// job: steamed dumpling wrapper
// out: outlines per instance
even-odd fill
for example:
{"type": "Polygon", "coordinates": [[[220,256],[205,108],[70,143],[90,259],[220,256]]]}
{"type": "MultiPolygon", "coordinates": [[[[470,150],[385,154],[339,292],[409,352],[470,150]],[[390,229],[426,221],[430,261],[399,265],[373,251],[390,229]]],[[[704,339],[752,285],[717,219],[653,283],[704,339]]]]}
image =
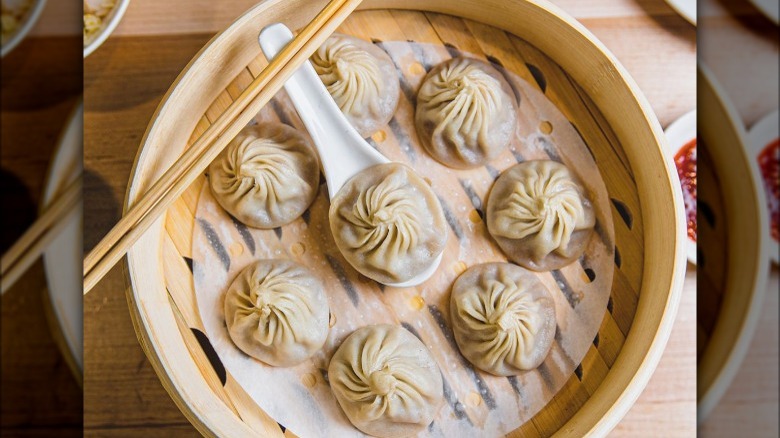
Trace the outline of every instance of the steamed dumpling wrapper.
{"type": "Polygon", "coordinates": [[[474,366],[490,373],[501,376],[516,375],[525,370],[535,369],[543,362],[551,347],[556,329],[555,309],[554,302],[549,292],[533,273],[515,265],[507,263],[489,263],[471,267],[456,280],[452,288],[450,308],[454,335],[461,352],[474,366]]]}
{"type": "Polygon", "coordinates": [[[391,120],[399,99],[400,84],[393,61],[384,51],[375,45],[355,37],[334,33],[311,57],[312,64],[331,95],[346,117],[362,137],[367,138],[391,120]]]}
{"type": "Polygon", "coordinates": [[[511,88],[500,72],[487,63],[469,58],[454,58],[436,66],[427,74],[418,92],[415,119],[416,128],[422,144],[435,159],[451,168],[471,168],[485,164],[502,152],[512,140],[517,124],[515,99],[511,88]]]}
{"type": "Polygon", "coordinates": [[[307,268],[293,261],[277,259],[273,260],[261,260],[248,266],[239,273],[228,288],[224,303],[225,319],[229,335],[238,348],[247,354],[272,366],[291,366],[302,362],[311,356],[323,346],[329,332],[329,305],[320,280],[307,268]]]}
{"type": "Polygon", "coordinates": [[[353,267],[366,276],[382,283],[397,283],[409,280],[425,270],[443,251],[447,236],[447,224],[439,201],[428,184],[409,167],[395,162],[370,167],[354,176],[343,186],[332,200],[329,214],[331,229],[336,243],[341,252],[353,267]]]}
{"type": "Polygon", "coordinates": [[[584,252],[595,225],[595,217],[591,203],[585,196],[584,190],[565,165],[550,160],[540,160],[520,163],[508,169],[498,178],[488,198],[487,213],[488,230],[511,260],[527,268],[540,271],[558,269],[570,263],[584,252]]]}
{"type": "Polygon", "coordinates": [[[424,431],[433,420],[443,403],[443,382],[440,370],[425,345],[416,337],[403,328],[392,325],[374,325],[358,329],[343,342],[332,358],[327,371],[331,388],[339,404],[352,424],[363,432],[374,436],[391,438],[409,436],[424,431]]]}
{"type": "Polygon", "coordinates": [[[319,164],[317,156],[306,137],[293,128],[278,122],[245,127],[209,167],[209,180],[212,191],[220,205],[238,220],[249,226],[266,229],[278,227],[289,223],[301,216],[313,201],[319,189],[319,164]]]}

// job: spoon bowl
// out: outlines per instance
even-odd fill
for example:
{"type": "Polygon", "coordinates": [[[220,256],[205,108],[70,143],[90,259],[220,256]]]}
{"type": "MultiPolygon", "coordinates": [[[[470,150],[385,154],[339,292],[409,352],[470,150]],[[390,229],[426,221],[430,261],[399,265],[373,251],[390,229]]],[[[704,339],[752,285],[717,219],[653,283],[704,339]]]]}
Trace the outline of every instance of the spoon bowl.
{"type": "MultiPolygon", "coordinates": [[[[331,200],[351,177],[370,167],[391,162],[363,139],[351,125],[325,87],[311,64],[307,61],[288,79],[284,86],[299,116],[306,127],[317,149],[327,183],[329,196],[331,200]]],[[[293,38],[293,34],[284,24],[276,23],[263,28],[259,36],[259,43],[267,59],[272,60],[293,38]]],[[[392,287],[408,287],[417,285],[428,279],[437,270],[443,255],[439,254],[423,272],[406,281],[398,283],[383,283],[392,287]]]]}

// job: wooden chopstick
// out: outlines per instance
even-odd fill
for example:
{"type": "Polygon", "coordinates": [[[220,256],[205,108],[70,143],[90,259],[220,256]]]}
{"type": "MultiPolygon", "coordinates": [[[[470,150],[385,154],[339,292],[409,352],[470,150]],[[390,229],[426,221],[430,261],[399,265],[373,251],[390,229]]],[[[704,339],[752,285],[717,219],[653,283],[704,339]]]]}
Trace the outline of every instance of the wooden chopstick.
{"type": "Polygon", "coordinates": [[[2,256],[0,263],[0,293],[5,293],[44,251],[66,223],[65,219],[72,210],[78,206],[81,199],[82,189],[82,178],[80,174],[49,206],[45,211],[21,237],[2,256]]]}
{"type": "Polygon", "coordinates": [[[196,179],[238,133],[282,87],[286,81],[336,29],[359,4],[362,0],[332,0],[265,68],[201,136],[132,207],[87,256],[84,262],[84,294],[88,293],[149,227],[196,179]]]}

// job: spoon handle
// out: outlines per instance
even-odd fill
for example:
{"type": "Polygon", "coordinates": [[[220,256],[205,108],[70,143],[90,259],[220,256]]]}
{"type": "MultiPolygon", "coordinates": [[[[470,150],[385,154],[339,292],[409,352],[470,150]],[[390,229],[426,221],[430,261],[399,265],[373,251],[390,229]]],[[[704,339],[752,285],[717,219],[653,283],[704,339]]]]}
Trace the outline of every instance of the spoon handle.
{"type": "MultiPolygon", "coordinates": [[[[304,62],[296,72],[287,80],[284,87],[317,148],[327,182],[329,195],[331,200],[341,187],[355,174],[366,168],[377,164],[389,162],[384,156],[369,145],[356,131],[343,114],[323,84],[310,62],[304,62]]],[[[262,30],[259,36],[259,43],[267,59],[275,57],[293,37],[292,32],[283,24],[277,23],[268,26],[262,30]]]]}

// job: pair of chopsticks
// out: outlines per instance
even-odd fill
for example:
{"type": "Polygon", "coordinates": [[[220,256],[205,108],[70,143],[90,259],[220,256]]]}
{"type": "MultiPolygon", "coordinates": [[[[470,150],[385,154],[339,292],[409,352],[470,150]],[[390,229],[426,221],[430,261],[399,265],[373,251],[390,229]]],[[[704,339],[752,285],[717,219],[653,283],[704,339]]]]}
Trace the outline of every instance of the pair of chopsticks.
{"type": "Polygon", "coordinates": [[[135,204],[86,257],[84,261],[84,277],[83,288],[85,294],[120,260],[143,233],[197,178],[239,132],[281,88],[302,63],[312,55],[359,4],[362,0],[331,0],[319,14],[275,57],[226,110],[135,204]]]}
{"type": "Polygon", "coordinates": [[[5,293],[43,252],[59,234],[61,229],[66,223],[65,219],[72,210],[78,206],[81,199],[82,189],[82,177],[80,174],[50,205],[25,233],[3,254],[0,263],[0,293],[5,293]]]}

